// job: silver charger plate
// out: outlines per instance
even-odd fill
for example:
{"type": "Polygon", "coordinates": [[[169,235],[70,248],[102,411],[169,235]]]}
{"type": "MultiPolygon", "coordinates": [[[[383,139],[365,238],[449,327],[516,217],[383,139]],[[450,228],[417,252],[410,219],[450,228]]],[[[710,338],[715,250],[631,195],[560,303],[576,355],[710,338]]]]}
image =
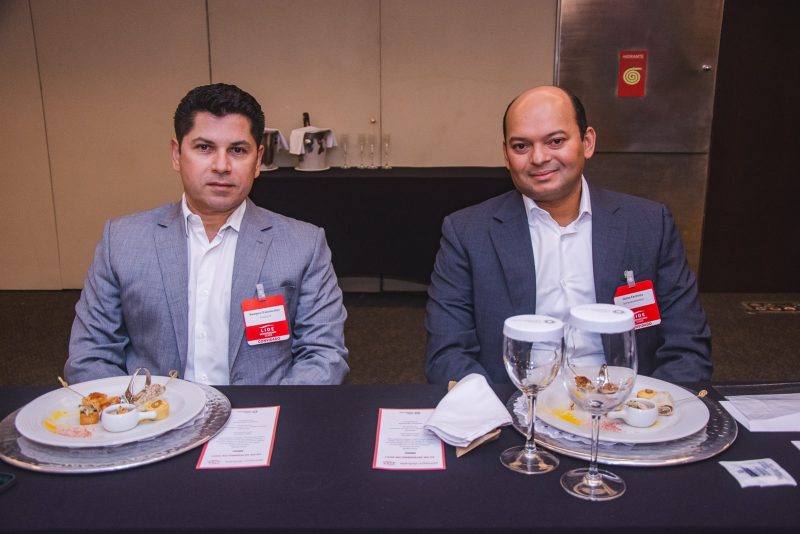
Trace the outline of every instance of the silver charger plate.
{"type": "MultiPolygon", "coordinates": [[[[736,439],[738,432],[737,423],[729,413],[717,402],[706,397],[701,400],[707,405],[710,415],[706,428],[680,439],[656,443],[624,444],[599,441],[597,463],[615,465],[649,467],[685,464],[700,461],[714,456],[726,450],[736,439]]],[[[580,459],[590,460],[591,453],[589,440],[572,435],[554,428],[537,418],[535,440],[537,444],[557,453],[580,459]]],[[[527,414],[515,412],[514,405],[523,394],[519,390],[509,397],[506,406],[512,417],[514,428],[524,436],[527,428],[527,414]]]]}
{"type": "Polygon", "coordinates": [[[7,416],[0,424],[0,459],[14,466],[34,471],[67,474],[78,474],[117,471],[154,463],[181,454],[206,442],[219,432],[228,420],[231,412],[230,400],[215,388],[198,384],[206,393],[206,401],[203,413],[194,423],[183,426],[151,439],[116,446],[81,448],[70,448],[39,444],[22,436],[17,430],[14,422],[19,409],[7,416]]]}

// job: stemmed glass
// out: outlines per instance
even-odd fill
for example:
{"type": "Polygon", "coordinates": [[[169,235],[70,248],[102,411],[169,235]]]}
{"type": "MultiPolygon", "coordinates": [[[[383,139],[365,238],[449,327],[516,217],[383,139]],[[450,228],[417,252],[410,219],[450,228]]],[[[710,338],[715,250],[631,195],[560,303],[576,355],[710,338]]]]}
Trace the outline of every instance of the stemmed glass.
{"type": "Polygon", "coordinates": [[[349,134],[341,134],[339,137],[341,144],[343,152],[343,163],[341,166],[342,169],[347,169],[351,167],[348,164],[348,156],[349,134]]]}
{"type": "Polygon", "coordinates": [[[375,134],[369,134],[368,139],[369,150],[370,158],[370,162],[367,168],[374,169],[378,167],[375,164],[375,145],[376,141],[375,134]]]}
{"type": "Polygon", "coordinates": [[[366,167],[364,161],[364,154],[366,142],[366,134],[358,134],[358,141],[360,153],[360,161],[359,168],[363,169],[366,167]]]}
{"type": "Polygon", "coordinates": [[[383,134],[382,137],[383,158],[383,162],[382,169],[390,169],[392,168],[389,162],[389,151],[390,143],[391,139],[390,134],[383,134]]]}
{"type": "Polygon", "coordinates": [[[571,399],[581,408],[591,414],[592,424],[591,458],[589,467],[570,470],[561,477],[561,485],[571,495],[591,501],[604,501],[617,498],[625,492],[626,486],[622,479],[609,471],[599,469],[597,463],[600,423],[601,417],[627,400],[637,375],[637,354],[634,331],[634,315],[630,309],[608,304],[589,304],[572,307],[565,333],[565,352],[561,372],[564,385],[571,399]]]}
{"type": "Polygon", "coordinates": [[[556,319],[541,315],[520,315],[506,319],[503,330],[504,336],[503,361],[507,372],[511,380],[527,399],[527,421],[525,445],[512,447],[504,451],[499,458],[503,465],[514,471],[525,474],[541,474],[554,470],[560,462],[553,454],[537,449],[534,437],[536,395],[553,381],[557,374],[561,363],[563,351],[563,323],[556,319]]]}

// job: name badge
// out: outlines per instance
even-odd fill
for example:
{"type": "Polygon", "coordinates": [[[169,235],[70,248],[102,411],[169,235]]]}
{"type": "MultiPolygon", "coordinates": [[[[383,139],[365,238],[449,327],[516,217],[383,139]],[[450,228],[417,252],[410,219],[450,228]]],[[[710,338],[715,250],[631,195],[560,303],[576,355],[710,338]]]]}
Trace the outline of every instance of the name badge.
{"type": "Polygon", "coordinates": [[[241,302],[245,326],[245,334],[248,344],[252,346],[286,340],[290,337],[289,326],[286,315],[283,295],[268,296],[263,299],[255,298],[246,300],[241,302]]]}
{"type": "Polygon", "coordinates": [[[652,281],[648,280],[644,280],[636,283],[631,286],[625,285],[617,288],[614,299],[615,304],[631,309],[634,313],[635,329],[639,329],[661,324],[660,312],[656,300],[652,281]]]}

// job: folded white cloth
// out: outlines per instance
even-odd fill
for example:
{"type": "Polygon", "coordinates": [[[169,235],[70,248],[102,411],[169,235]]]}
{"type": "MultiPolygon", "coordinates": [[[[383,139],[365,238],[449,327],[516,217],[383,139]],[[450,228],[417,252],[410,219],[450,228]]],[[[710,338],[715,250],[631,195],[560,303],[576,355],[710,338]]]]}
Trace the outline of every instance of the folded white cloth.
{"type": "Polygon", "coordinates": [[[292,130],[289,141],[289,151],[291,154],[298,155],[305,153],[304,137],[306,133],[310,133],[327,132],[325,136],[325,147],[330,148],[337,146],[335,135],[333,131],[328,129],[309,126],[292,130]]]}
{"type": "Polygon", "coordinates": [[[796,393],[784,394],[748,395],[728,396],[727,400],[720,403],[733,417],[751,431],[800,431],[800,394],[796,393]]]}
{"type": "Polygon", "coordinates": [[[276,132],[278,133],[278,146],[274,153],[277,153],[277,149],[281,149],[285,151],[289,151],[289,146],[285,137],[278,129],[266,128],[265,127],[264,132],[265,137],[272,134],[276,132]]]}
{"type": "Polygon", "coordinates": [[[448,444],[459,447],[465,447],[478,438],[500,426],[511,424],[512,420],[508,411],[493,391],[483,376],[478,374],[470,374],[465,377],[452,388],[439,403],[423,427],[431,431],[448,444]]]}

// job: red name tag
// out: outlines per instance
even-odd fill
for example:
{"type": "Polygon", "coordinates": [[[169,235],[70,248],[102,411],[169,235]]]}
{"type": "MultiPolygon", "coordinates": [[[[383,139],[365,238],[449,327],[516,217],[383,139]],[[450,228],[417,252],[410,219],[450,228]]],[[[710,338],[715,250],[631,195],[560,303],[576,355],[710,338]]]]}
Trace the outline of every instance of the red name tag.
{"type": "Polygon", "coordinates": [[[250,346],[281,341],[290,338],[289,326],[286,315],[283,295],[273,295],[261,300],[257,298],[246,300],[241,302],[244,318],[246,339],[250,346]]]}
{"type": "Polygon", "coordinates": [[[615,304],[631,309],[634,313],[635,329],[639,329],[660,324],[661,322],[660,314],[654,292],[652,281],[648,280],[644,280],[636,283],[631,287],[626,285],[618,287],[615,294],[614,301],[615,304]]]}

